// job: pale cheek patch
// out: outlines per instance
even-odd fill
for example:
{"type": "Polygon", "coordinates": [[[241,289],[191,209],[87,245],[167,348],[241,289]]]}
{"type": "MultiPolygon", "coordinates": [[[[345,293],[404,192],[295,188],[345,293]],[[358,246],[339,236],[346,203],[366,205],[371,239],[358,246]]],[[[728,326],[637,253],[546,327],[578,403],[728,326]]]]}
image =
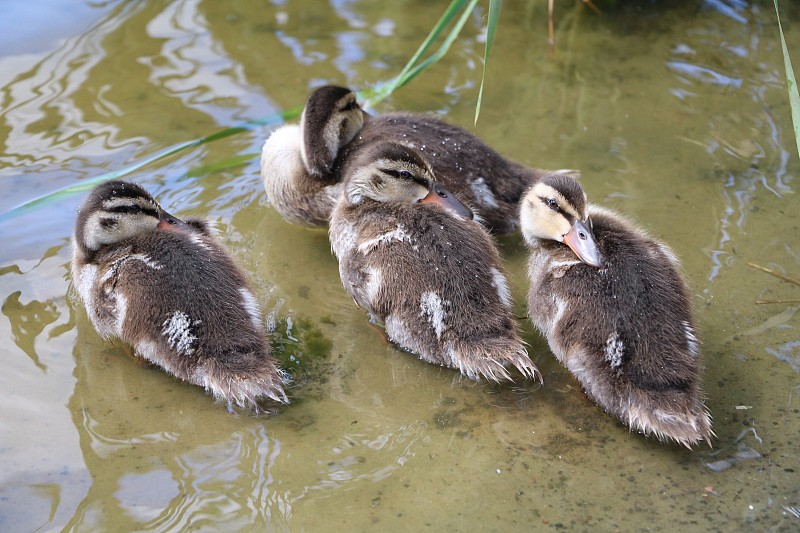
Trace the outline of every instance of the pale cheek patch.
{"type": "Polygon", "coordinates": [[[420,302],[420,315],[426,318],[433,328],[439,340],[446,327],[444,321],[447,315],[444,308],[444,304],[439,296],[433,292],[426,292],[422,294],[420,302]]]}
{"type": "Polygon", "coordinates": [[[606,342],[606,347],[605,360],[608,361],[613,369],[618,369],[621,365],[623,360],[625,347],[617,332],[615,330],[608,338],[606,342]]]}
{"type": "Polygon", "coordinates": [[[490,269],[492,276],[492,285],[496,288],[499,299],[505,307],[510,308],[511,306],[511,297],[506,278],[500,271],[493,267],[490,269]]]}
{"type": "Polygon", "coordinates": [[[168,345],[181,355],[191,355],[194,351],[197,338],[191,331],[192,326],[200,324],[200,321],[192,321],[188,315],[181,311],[175,311],[173,315],[162,323],[162,334],[167,340],[168,345]]]}

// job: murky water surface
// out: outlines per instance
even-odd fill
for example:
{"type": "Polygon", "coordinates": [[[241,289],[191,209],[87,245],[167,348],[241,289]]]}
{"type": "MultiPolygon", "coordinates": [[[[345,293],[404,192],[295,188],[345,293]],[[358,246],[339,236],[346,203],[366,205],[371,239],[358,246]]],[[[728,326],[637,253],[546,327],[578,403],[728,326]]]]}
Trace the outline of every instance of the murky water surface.
{"type": "MultiPolygon", "coordinates": [[[[800,288],[746,266],[751,261],[797,277],[800,273],[798,166],[772,2],[732,1],[623,3],[596,15],[572,1],[556,2],[557,48],[547,49],[546,1],[505,3],[493,52],[481,119],[474,131],[508,156],[539,167],[581,169],[590,199],[629,215],[679,252],[692,287],[703,344],[707,403],[714,416],[715,448],[682,449],[631,433],[592,404],[527,323],[524,334],[546,383],[501,385],[463,381],[454,371],[427,365],[391,347],[343,291],[325,231],[289,226],[270,208],[260,183],[257,154],[272,126],[257,127],[162,158],[132,175],[177,215],[206,215],[217,221],[223,239],[250,274],[260,302],[277,325],[276,337],[297,376],[292,404],[273,417],[232,416],[202,392],[132,358],[127,347],[101,341],[69,290],[69,240],[80,193],[23,212],[11,210],[24,202],[140,162],[169,148],[303,103],[310,89],[328,81],[364,89],[397,73],[445,7],[433,2],[220,2],[203,0],[129,2],[9,1],[0,24],[0,233],[1,356],[0,394],[0,529],[4,531],[241,530],[295,531],[642,530],[796,531],[800,526],[800,338],[798,305],[755,305],[755,299],[799,299],[800,288]]],[[[484,10],[474,15],[447,58],[377,108],[432,112],[471,130],[483,47],[484,10]]],[[[518,235],[500,240],[520,317],[525,314],[525,250],[518,235]]],[[[784,1],[784,28],[796,61],[800,62],[800,9],[784,1]]]]}

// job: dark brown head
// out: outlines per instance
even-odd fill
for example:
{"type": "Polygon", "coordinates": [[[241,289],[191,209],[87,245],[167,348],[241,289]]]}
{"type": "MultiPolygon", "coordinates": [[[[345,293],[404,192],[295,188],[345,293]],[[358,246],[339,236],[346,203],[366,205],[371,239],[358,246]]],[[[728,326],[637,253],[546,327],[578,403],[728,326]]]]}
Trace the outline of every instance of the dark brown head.
{"type": "Polygon", "coordinates": [[[309,174],[316,177],[324,177],[330,174],[335,160],[340,149],[351,141],[363,126],[365,114],[357,102],[355,93],[349,89],[336,86],[325,86],[315,90],[310,96],[301,117],[302,147],[302,157],[309,174]]]}

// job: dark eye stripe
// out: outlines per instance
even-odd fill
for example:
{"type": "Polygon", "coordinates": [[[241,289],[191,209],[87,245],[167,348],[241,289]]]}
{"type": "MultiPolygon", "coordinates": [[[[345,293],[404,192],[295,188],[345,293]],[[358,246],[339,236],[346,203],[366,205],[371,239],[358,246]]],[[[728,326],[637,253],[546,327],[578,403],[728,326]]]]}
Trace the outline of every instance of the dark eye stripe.
{"type": "Polygon", "coordinates": [[[116,206],[108,210],[109,212],[125,214],[135,214],[142,213],[146,215],[158,218],[158,214],[155,209],[147,208],[142,208],[141,206],[134,204],[130,204],[128,205],[122,205],[116,206]]]}
{"type": "Polygon", "coordinates": [[[428,186],[428,182],[425,178],[419,177],[412,172],[404,169],[398,171],[398,170],[382,168],[381,171],[382,172],[398,179],[412,181],[426,187],[428,186]]]}

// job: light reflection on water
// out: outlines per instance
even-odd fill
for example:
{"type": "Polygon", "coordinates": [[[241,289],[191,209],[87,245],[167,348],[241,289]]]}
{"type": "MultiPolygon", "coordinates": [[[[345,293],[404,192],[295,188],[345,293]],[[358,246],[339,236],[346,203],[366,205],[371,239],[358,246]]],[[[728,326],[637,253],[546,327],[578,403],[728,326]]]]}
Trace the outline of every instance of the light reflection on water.
{"type": "MultiPolygon", "coordinates": [[[[527,323],[522,325],[546,384],[503,386],[466,382],[451,371],[432,367],[390,347],[342,289],[325,231],[286,225],[270,207],[261,190],[257,155],[269,128],[254,129],[190,149],[146,167],[134,176],[177,215],[210,215],[232,252],[251,275],[259,302],[289,347],[313,329],[332,346],[327,354],[302,353],[291,405],[272,418],[230,416],[197,388],[187,386],[131,357],[126,347],[100,340],[68,288],[69,237],[80,195],[0,222],[5,240],[0,256],[0,335],[9,340],[0,350],[6,366],[0,380],[0,530],[272,530],[525,529],[562,526],[575,530],[796,528],[790,509],[798,506],[798,316],[785,306],[755,306],[754,299],[795,299],[800,289],[746,267],[751,260],[789,274],[800,272],[795,236],[800,208],[793,197],[797,170],[780,53],[769,4],[719,0],[690,5],[606,7],[602,18],[567,3],[556,7],[559,27],[555,52],[546,51],[545,2],[505,6],[491,61],[478,133],[505,154],[538,167],[581,169],[590,199],[626,213],[679,252],[695,295],[706,368],[705,387],[718,438],[714,449],[688,452],[630,434],[590,403],[527,323]],[[706,466],[736,450],[744,428],[753,456],[715,474],[706,466]]],[[[2,32],[28,44],[0,48],[0,152],[1,214],[24,201],[144,159],[165,149],[302,103],[310,87],[329,82],[365,87],[396,74],[440,14],[441,6],[412,2],[400,8],[365,2],[239,4],[187,0],[175,2],[83,3],[71,33],[38,33],[21,21],[2,32]]],[[[471,128],[483,42],[481,11],[443,61],[381,107],[435,112],[471,128]]],[[[517,236],[501,239],[519,317],[525,314],[525,251],[517,236]]],[[[790,50],[796,8],[784,5],[790,50]]]]}

